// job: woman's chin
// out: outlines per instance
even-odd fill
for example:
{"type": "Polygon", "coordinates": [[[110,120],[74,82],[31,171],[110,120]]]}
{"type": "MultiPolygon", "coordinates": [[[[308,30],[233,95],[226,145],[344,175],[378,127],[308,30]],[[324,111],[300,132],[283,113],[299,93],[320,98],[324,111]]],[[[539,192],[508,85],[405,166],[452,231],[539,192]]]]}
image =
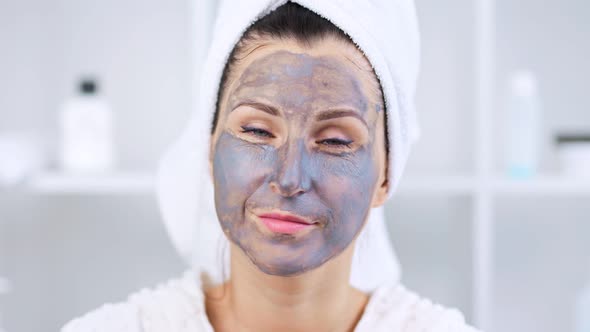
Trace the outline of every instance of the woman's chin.
{"type": "Polygon", "coordinates": [[[264,264],[253,262],[259,269],[261,271],[266,274],[279,277],[295,277],[303,274],[320,266],[321,264],[316,265],[318,266],[303,266],[299,263],[295,262],[286,262],[275,262],[272,264],[264,264]]]}
{"type": "Polygon", "coordinates": [[[332,257],[326,256],[321,256],[310,253],[298,253],[291,250],[282,250],[283,248],[278,248],[275,246],[272,250],[268,250],[263,253],[250,253],[247,255],[255,266],[261,271],[269,275],[285,277],[294,277],[315,269],[322,265],[332,257]]]}

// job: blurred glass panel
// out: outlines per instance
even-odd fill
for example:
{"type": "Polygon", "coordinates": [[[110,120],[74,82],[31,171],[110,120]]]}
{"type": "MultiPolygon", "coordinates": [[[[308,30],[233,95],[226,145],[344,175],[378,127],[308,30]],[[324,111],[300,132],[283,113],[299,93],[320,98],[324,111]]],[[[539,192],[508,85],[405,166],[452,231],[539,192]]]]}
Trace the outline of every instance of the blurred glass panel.
{"type": "Polygon", "coordinates": [[[495,243],[494,308],[493,319],[494,331],[513,332],[531,331],[540,332],[573,332],[574,300],[584,284],[590,282],[590,212],[588,197],[529,197],[512,196],[499,198],[496,219],[495,243]]]}
{"type": "Polygon", "coordinates": [[[180,275],[184,266],[172,247],[160,218],[155,200],[151,197],[61,196],[9,195],[5,193],[0,196],[0,274],[13,283],[13,291],[0,299],[7,331],[56,331],[65,322],[107,302],[117,302],[125,299],[128,294],[180,275]]]}
{"type": "Polygon", "coordinates": [[[401,195],[392,199],[386,206],[386,212],[389,232],[402,266],[402,282],[409,288],[421,295],[444,305],[459,308],[465,315],[467,320],[471,321],[472,273],[471,217],[472,198],[460,196],[454,197],[430,196],[409,196],[401,195]]]}
{"type": "Polygon", "coordinates": [[[413,149],[407,170],[408,174],[450,174],[461,175],[474,172],[473,152],[475,148],[473,137],[474,109],[475,105],[474,36],[473,1],[463,0],[440,1],[434,0],[416,1],[422,38],[422,66],[417,89],[417,105],[418,119],[422,132],[422,136],[413,149]]]}

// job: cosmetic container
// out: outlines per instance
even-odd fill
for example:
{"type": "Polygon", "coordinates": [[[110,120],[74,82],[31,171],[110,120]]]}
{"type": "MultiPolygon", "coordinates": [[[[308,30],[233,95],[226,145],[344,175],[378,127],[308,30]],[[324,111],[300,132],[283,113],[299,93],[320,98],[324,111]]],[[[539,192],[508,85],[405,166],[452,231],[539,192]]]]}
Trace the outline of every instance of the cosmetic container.
{"type": "Polygon", "coordinates": [[[99,94],[97,81],[90,79],[83,79],[79,84],[77,96],[65,102],[62,107],[59,118],[59,127],[60,135],[58,147],[58,162],[60,167],[64,172],[73,173],[101,173],[113,170],[115,161],[114,157],[112,112],[108,104],[99,94]]]}
{"type": "MultiPolygon", "coordinates": [[[[2,277],[0,277],[0,296],[9,292],[10,292],[11,288],[10,282],[6,279],[2,277]]],[[[3,323],[2,319],[3,319],[2,313],[0,311],[0,332],[8,332],[2,327],[4,326],[3,323]]]]}
{"type": "Polygon", "coordinates": [[[13,132],[4,132],[0,133],[0,189],[4,187],[12,187],[24,183],[29,177],[37,172],[45,166],[45,159],[46,157],[45,148],[42,143],[42,138],[31,132],[21,132],[15,131],[13,132]]]}
{"type": "Polygon", "coordinates": [[[540,148],[540,135],[541,109],[537,89],[537,81],[533,73],[526,71],[518,71],[513,74],[510,79],[509,90],[505,112],[505,122],[506,136],[504,141],[505,147],[505,153],[506,171],[509,177],[516,179],[525,179],[533,177],[538,171],[540,148]]]}
{"type": "Polygon", "coordinates": [[[590,178],[590,130],[585,133],[573,133],[557,135],[555,140],[560,171],[562,175],[566,176],[577,177],[590,178]]]}
{"type": "Polygon", "coordinates": [[[590,264],[589,266],[589,273],[586,274],[586,278],[587,282],[581,289],[577,295],[574,306],[574,332],[590,332],[590,264]]]}

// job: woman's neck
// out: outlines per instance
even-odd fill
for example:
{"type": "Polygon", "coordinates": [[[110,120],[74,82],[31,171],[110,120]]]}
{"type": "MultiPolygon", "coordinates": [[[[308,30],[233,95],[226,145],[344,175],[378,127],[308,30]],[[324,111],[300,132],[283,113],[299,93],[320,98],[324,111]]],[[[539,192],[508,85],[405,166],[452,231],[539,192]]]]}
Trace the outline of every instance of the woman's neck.
{"type": "Polygon", "coordinates": [[[210,320],[217,331],[352,331],[358,322],[367,303],[368,296],[350,286],[349,281],[353,243],[342,253],[314,270],[292,277],[279,277],[266,274],[258,269],[240,249],[232,244],[231,249],[231,275],[229,281],[219,289],[208,292],[207,310],[210,320]],[[218,298],[219,294],[223,294],[220,300],[208,300],[218,298]]]}

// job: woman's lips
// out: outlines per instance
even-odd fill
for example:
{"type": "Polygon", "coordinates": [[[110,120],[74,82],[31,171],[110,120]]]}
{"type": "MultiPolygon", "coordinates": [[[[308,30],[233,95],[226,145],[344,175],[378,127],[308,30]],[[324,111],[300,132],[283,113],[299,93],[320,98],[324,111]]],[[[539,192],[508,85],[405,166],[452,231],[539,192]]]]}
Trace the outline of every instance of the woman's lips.
{"type": "Polygon", "coordinates": [[[291,214],[285,213],[263,213],[258,216],[265,226],[271,231],[276,233],[289,234],[294,234],[304,230],[315,226],[315,223],[309,221],[291,214]]]}

